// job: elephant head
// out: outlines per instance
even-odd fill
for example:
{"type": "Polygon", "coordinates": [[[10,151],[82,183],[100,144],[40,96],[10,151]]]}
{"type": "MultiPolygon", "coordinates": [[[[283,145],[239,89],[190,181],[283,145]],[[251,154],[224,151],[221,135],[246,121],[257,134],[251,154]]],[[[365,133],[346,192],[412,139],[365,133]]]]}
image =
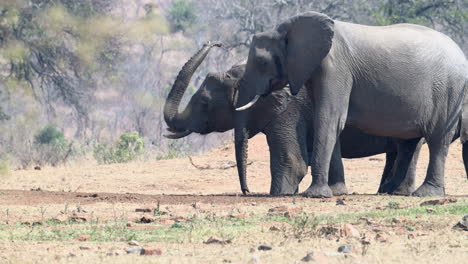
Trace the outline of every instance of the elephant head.
{"type": "Polygon", "coordinates": [[[245,70],[245,65],[234,66],[228,71],[224,73],[209,73],[197,91],[190,100],[183,112],[178,111],[180,102],[193,74],[206,56],[211,48],[220,44],[205,44],[183,67],[176,79],[167,98],[164,109],[164,117],[170,133],[165,137],[173,139],[183,138],[193,132],[203,134],[214,132],[223,132],[234,128],[236,159],[241,189],[244,194],[249,192],[246,181],[246,169],[248,138],[258,133],[287,108],[288,102],[292,99],[288,88],[274,93],[270,96],[261,99],[257,105],[248,111],[236,112],[235,105],[240,80],[245,70]]]}
{"type": "Polygon", "coordinates": [[[289,84],[293,95],[297,94],[299,90],[319,67],[322,61],[330,51],[334,34],[334,21],[326,15],[314,12],[308,12],[303,14],[289,19],[276,27],[273,31],[261,33],[254,35],[251,46],[249,51],[248,60],[239,93],[239,98],[236,106],[242,106],[236,109],[239,111],[247,109],[256,103],[260,96],[264,96],[289,84]]]}
{"type": "Polygon", "coordinates": [[[180,102],[193,74],[206,56],[213,46],[219,46],[219,44],[205,44],[183,67],[176,79],[167,98],[164,109],[164,117],[170,134],[164,136],[173,139],[183,138],[193,132],[203,134],[207,134],[213,132],[223,132],[236,127],[235,132],[235,138],[236,158],[241,188],[242,192],[245,194],[249,192],[246,181],[246,171],[248,132],[244,126],[249,111],[241,113],[236,113],[234,105],[238,83],[245,69],[245,65],[235,66],[225,73],[209,73],[206,77],[201,86],[193,96],[185,109],[181,112],[178,111],[180,102]]]}

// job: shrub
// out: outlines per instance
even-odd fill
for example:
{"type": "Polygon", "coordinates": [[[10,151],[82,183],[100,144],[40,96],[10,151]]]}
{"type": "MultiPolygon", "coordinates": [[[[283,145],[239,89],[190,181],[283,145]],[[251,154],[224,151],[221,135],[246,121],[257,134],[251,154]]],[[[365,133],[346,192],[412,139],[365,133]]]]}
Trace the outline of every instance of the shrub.
{"type": "Polygon", "coordinates": [[[99,144],[94,148],[93,155],[99,164],[124,163],[134,160],[143,153],[144,145],[143,139],[139,136],[138,132],[128,132],[130,133],[125,133],[120,136],[118,141],[116,142],[114,146],[109,146],[105,144],[99,144]]]}
{"type": "Polygon", "coordinates": [[[60,162],[65,162],[68,157],[72,151],[72,143],[66,140],[63,133],[54,126],[49,125],[44,128],[38,131],[34,137],[34,147],[35,151],[34,156],[34,160],[38,165],[49,164],[55,167],[60,162]]]}
{"type": "Polygon", "coordinates": [[[168,12],[169,16],[168,20],[169,20],[173,32],[183,31],[184,32],[188,31],[195,22],[196,18],[195,11],[195,6],[193,2],[188,0],[174,0],[168,12]]]}
{"type": "Polygon", "coordinates": [[[9,163],[7,160],[1,160],[0,158],[0,176],[9,176],[11,173],[11,171],[9,163]]]}

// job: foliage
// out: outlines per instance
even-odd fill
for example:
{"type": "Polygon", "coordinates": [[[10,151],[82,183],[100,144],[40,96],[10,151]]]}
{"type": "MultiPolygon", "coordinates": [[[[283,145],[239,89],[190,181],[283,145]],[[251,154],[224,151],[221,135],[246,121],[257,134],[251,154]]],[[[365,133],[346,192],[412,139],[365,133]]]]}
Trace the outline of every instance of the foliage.
{"type": "Polygon", "coordinates": [[[52,125],[48,125],[36,133],[35,137],[34,146],[34,162],[40,165],[49,164],[55,166],[64,161],[68,158],[72,151],[72,143],[66,140],[63,133],[54,126],[52,125]]]}
{"type": "Polygon", "coordinates": [[[0,159],[0,176],[7,176],[11,174],[11,169],[8,160],[2,159],[0,159]]]}
{"type": "Polygon", "coordinates": [[[183,31],[184,32],[189,30],[193,25],[196,21],[195,8],[195,3],[190,0],[176,0],[172,2],[172,3],[168,13],[169,16],[168,19],[170,21],[173,32],[183,31]]]}
{"type": "Polygon", "coordinates": [[[93,153],[95,158],[98,162],[100,164],[125,163],[134,160],[143,153],[144,145],[143,139],[139,136],[138,132],[129,132],[121,135],[119,139],[114,146],[109,146],[105,144],[98,144],[95,148],[93,153]]]}

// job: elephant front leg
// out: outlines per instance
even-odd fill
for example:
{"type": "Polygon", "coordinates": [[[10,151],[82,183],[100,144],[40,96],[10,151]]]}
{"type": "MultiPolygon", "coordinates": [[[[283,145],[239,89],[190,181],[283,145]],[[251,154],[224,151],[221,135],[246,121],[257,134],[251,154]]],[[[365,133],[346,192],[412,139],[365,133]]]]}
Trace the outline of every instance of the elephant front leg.
{"type": "Polygon", "coordinates": [[[272,178],[270,192],[271,195],[285,195],[296,194],[298,191],[299,184],[307,172],[307,164],[308,156],[306,148],[306,144],[300,144],[300,142],[304,142],[305,138],[302,137],[298,138],[292,135],[285,137],[283,133],[275,133],[275,135],[267,134],[268,143],[270,148],[270,169],[272,178]]]}
{"type": "Polygon", "coordinates": [[[323,197],[331,197],[333,194],[328,182],[330,163],[333,152],[336,151],[335,146],[339,133],[337,130],[337,123],[331,124],[334,122],[321,122],[323,123],[315,126],[313,149],[311,161],[312,179],[312,183],[308,189],[302,194],[306,197],[320,198],[323,197]]]}
{"type": "Polygon", "coordinates": [[[344,169],[342,161],[341,148],[339,143],[335,145],[335,149],[332,155],[330,164],[329,173],[328,183],[331,189],[334,196],[344,195],[349,194],[345,182],[344,169]]]}

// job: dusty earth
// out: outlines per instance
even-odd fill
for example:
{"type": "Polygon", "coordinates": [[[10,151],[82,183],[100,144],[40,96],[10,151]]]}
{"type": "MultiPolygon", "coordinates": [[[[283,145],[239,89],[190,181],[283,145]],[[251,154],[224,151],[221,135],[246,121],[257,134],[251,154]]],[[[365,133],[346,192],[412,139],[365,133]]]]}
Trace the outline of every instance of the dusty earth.
{"type": "MultiPolygon", "coordinates": [[[[193,165],[188,158],[98,166],[91,161],[60,168],[43,168],[39,170],[17,170],[6,176],[0,176],[0,263],[135,263],[303,263],[308,252],[310,262],[325,263],[437,263],[442,261],[450,263],[463,263],[468,257],[468,231],[454,227],[468,212],[468,184],[461,157],[461,145],[457,142],[452,145],[446,166],[446,199],[375,195],[385,160],[385,155],[344,161],[347,184],[352,195],[327,199],[306,199],[299,196],[279,197],[267,197],[270,181],[268,149],[264,137],[258,136],[249,142],[248,184],[253,194],[246,196],[240,195],[232,145],[228,144],[203,155],[192,157],[193,165]],[[154,255],[127,254],[126,249],[142,247],[154,255]],[[344,245],[350,245],[351,252],[344,254],[337,249],[344,245]],[[271,246],[272,250],[258,250],[262,243],[271,246]],[[422,202],[443,199],[426,206],[422,202]],[[130,245],[135,239],[138,245],[130,245]]],[[[417,184],[422,182],[428,162],[428,152],[425,146],[418,165],[417,184]]],[[[309,174],[301,185],[301,190],[306,189],[312,180],[309,174]]]]}

